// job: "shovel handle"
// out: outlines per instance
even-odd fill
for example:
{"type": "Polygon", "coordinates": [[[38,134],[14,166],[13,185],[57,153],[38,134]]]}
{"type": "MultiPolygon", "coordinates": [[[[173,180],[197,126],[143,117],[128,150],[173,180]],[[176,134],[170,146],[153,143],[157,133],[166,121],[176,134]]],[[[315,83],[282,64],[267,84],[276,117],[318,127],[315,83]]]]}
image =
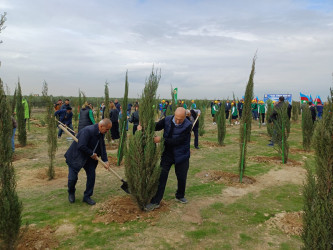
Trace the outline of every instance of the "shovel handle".
{"type": "Polygon", "coordinates": [[[60,121],[56,119],[57,122],[68,130],[72,131],[74,133],[76,132],[74,131],[68,127],[60,121]]]}
{"type": "MultiPolygon", "coordinates": [[[[97,157],[99,163],[101,163],[107,170],[111,172],[122,181],[124,181],[122,177],[118,175],[115,171],[110,168],[105,164],[100,157],[97,157]]],[[[76,142],[78,143],[78,139],[69,132],[65,127],[60,124],[59,123],[59,127],[69,136],[76,142]]]]}
{"type": "Polygon", "coordinates": [[[191,128],[192,131],[199,117],[199,115],[198,115],[192,126],[192,130],[191,128]]]}

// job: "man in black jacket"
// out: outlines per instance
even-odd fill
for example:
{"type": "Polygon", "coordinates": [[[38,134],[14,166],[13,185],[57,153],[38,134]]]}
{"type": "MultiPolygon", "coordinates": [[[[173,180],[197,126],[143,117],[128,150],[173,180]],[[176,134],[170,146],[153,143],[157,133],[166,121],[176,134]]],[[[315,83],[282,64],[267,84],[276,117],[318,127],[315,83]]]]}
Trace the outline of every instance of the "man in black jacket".
{"type": "Polygon", "coordinates": [[[87,176],[86,189],[84,193],[83,201],[90,205],[94,205],[97,203],[90,198],[93,194],[96,173],[95,170],[97,166],[98,162],[97,157],[101,156],[102,159],[108,167],[108,161],[105,146],[104,140],[104,136],[110,129],[112,125],[110,120],[106,118],[102,120],[97,124],[91,125],[86,127],[79,131],[77,135],[78,143],[74,141],[69,148],[65,154],[66,162],[69,168],[68,181],[68,191],[69,195],[68,198],[70,203],[75,203],[75,186],[78,179],[78,173],[83,167],[87,176]]]}
{"type": "MultiPolygon", "coordinates": [[[[182,203],[187,203],[187,199],[184,197],[185,193],[187,174],[189,168],[190,148],[190,136],[192,124],[186,117],[185,109],[182,106],[176,109],[174,116],[168,116],[156,123],[155,130],[158,131],[164,129],[163,137],[164,141],[164,150],[162,154],[160,166],[161,168],[161,172],[159,180],[159,184],[157,192],[150,202],[145,208],[146,211],[151,211],[158,207],[163,197],[170,169],[173,164],[175,165],[175,170],[178,182],[178,187],[176,193],[176,200],[182,203]]],[[[161,141],[161,137],[155,137],[153,142],[158,143],[161,141]]]]}

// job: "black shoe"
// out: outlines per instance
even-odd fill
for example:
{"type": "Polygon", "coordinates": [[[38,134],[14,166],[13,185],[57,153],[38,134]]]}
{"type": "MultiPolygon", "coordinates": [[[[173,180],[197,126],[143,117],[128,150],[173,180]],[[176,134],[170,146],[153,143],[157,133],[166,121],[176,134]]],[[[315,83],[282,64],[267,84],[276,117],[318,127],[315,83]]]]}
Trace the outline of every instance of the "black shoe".
{"type": "Polygon", "coordinates": [[[194,148],[196,149],[201,149],[198,147],[198,146],[194,148]]]}
{"type": "Polygon", "coordinates": [[[74,203],[75,201],[75,193],[69,193],[68,198],[68,199],[70,203],[74,203]]]}
{"type": "Polygon", "coordinates": [[[85,202],[90,205],[94,205],[97,203],[89,197],[86,198],[83,198],[83,202],[85,202]]]}

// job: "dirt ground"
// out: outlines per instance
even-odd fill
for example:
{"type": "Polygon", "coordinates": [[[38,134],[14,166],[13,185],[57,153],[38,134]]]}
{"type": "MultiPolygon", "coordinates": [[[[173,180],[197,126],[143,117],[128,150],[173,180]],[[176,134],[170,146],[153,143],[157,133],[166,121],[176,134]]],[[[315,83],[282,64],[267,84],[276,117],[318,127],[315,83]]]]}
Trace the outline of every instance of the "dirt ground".
{"type": "MultiPolygon", "coordinates": [[[[262,163],[267,163],[282,164],[282,160],[281,157],[277,156],[272,157],[264,156],[256,156],[254,157],[250,157],[248,158],[249,160],[250,161],[262,163]]],[[[301,166],[303,164],[302,162],[291,159],[289,159],[286,161],[288,162],[283,165],[290,166],[301,166]]]]}
{"type": "Polygon", "coordinates": [[[197,174],[196,173],[196,177],[200,178],[202,181],[204,183],[213,181],[217,183],[223,183],[228,185],[229,186],[233,186],[246,187],[245,183],[246,184],[252,184],[256,182],[255,178],[244,176],[242,178],[242,183],[239,182],[239,175],[231,173],[220,171],[204,171],[197,174]]]}
{"type": "Polygon", "coordinates": [[[159,218],[160,215],[169,211],[170,211],[168,203],[162,201],[159,209],[154,210],[150,212],[142,211],[129,195],[125,196],[111,198],[105,202],[97,205],[98,212],[93,222],[95,223],[100,222],[107,224],[113,222],[122,223],[130,221],[137,221],[137,220],[141,221],[152,222],[159,218]]]}
{"type": "Polygon", "coordinates": [[[299,212],[288,213],[284,212],[276,214],[276,215],[265,222],[269,227],[274,227],[278,228],[288,235],[296,235],[300,236],[302,234],[303,226],[302,217],[304,212],[303,211],[299,211],[299,212]]]}
{"type": "Polygon", "coordinates": [[[59,244],[59,243],[55,236],[55,230],[48,226],[42,229],[38,229],[33,226],[35,225],[31,225],[27,228],[23,228],[22,232],[23,232],[22,238],[19,241],[19,245],[18,243],[17,249],[22,250],[29,250],[52,249],[56,248],[59,244]]]}

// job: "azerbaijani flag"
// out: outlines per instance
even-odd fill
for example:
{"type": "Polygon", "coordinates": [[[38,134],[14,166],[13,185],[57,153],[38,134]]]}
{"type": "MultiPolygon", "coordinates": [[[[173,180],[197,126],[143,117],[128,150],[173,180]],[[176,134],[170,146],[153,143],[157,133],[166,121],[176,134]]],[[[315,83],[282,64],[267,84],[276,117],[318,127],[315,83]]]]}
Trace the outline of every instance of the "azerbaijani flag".
{"type": "Polygon", "coordinates": [[[304,101],[308,102],[309,100],[308,96],[304,94],[303,95],[300,91],[300,95],[301,101],[304,101]]]}
{"type": "Polygon", "coordinates": [[[309,101],[312,102],[313,102],[313,100],[311,95],[310,93],[309,101]]]}
{"type": "Polygon", "coordinates": [[[314,101],[315,104],[318,105],[323,105],[323,104],[319,95],[318,94],[314,101]]]}

